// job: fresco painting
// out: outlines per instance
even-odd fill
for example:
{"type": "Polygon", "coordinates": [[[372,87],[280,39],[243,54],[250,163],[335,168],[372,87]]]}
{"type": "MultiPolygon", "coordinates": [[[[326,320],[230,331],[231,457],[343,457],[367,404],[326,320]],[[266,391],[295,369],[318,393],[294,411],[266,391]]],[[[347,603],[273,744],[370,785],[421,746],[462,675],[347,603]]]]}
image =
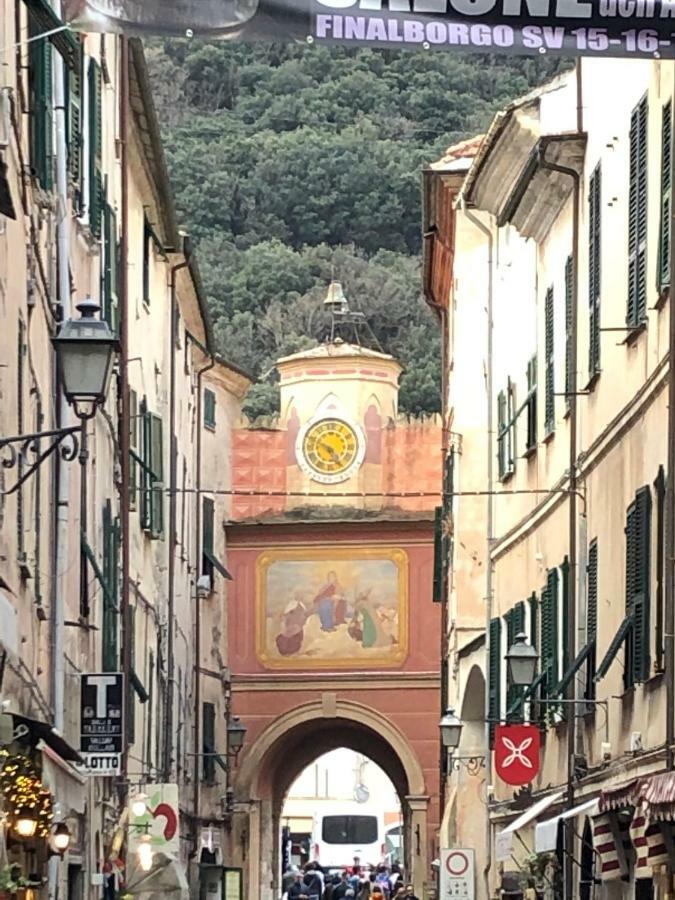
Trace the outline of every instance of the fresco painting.
{"type": "Polygon", "coordinates": [[[361,667],[401,664],[407,653],[407,596],[408,576],[407,555],[400,549],[363,548],[346,550],[308,548],[262,554],[258,561],[257,593],[258,657],[268,668],[361,667]]]}

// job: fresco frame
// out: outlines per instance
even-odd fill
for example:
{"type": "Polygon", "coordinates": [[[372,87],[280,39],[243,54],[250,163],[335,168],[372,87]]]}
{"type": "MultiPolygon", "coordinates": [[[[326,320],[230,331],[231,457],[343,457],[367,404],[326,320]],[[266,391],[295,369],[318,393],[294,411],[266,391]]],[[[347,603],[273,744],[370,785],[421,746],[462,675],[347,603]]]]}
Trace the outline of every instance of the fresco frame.
{"type": "Polygon", "coordinates": [[[400,668],[409,656],[409,560],[407,552],[401,547],[369,545],[365,547],[337,547],[329,545],[309,545],[266,551],[257,556],[255,567],[255,620],[256,642],[255,647],[257,660],[267,669],[305,671],[309,670],[352,669],[356,670],[390,668],[400,668]],[[394,562],[398,571],[398,640],[396,651],[366,658],[307,659],[277,658],[269,654],[267,644],[267,573],[271,565],[278,561],[315,562],[341,561],[378,560],[394,562]]]}

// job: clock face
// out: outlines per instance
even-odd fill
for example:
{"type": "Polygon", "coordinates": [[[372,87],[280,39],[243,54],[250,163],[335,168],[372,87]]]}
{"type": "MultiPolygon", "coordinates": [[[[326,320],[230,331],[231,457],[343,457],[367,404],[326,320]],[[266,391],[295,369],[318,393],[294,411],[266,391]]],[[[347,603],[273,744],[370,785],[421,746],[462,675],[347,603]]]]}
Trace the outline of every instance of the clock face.
{"type": "Polygon", "coordinates": [[[301,467],[315,480],[325,483],[334,483],[348,479],[363,460],[365,444],[361,430],[357,427],[337,418],[325,418],[307,424],[300,432],[296,446],[296,454],[301,467]]]}

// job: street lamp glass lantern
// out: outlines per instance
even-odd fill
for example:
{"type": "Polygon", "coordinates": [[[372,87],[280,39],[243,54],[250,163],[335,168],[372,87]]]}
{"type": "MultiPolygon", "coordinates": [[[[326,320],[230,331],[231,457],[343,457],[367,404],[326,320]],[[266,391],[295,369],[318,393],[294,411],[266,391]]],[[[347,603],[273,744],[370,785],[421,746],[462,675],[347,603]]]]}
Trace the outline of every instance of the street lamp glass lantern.
{"type": "Polygon", "coordinates": [[[512,686],[530,686],[534,680],[538,659],[538,655],[534,647],[528,642],[525,633],[520,633],[515,638],[514,642],[508,650],[505,658],[507,663],[509,678],[512,686]]]}
{"type": "Polygon", "coordinates": [[[52,836],[53,845],[55,850],[60,853],[64,853],[69,847],[71,835],[67,825],[62,822],[56,826],[52,836]]]}
{"type": "Polygon", "coordinates": [[[36,816],[32,810],[26,809],[21,809],[16,815],[14,826],[15,831],[21,838],[31,838],[36,834],[38,822],[36,816]]]}
{"type": "Polygon", "coordinates": [[[228,746],[228,752],[236,754],[240,751],[243,745],[247,731],[246,726],[243,724],[238,716],[234,716],[229,722],[227,726],[228,746]]]}
{"type": "Polygon", "coordinates": [[[454,709],[448,709],[440,721],[439,725],[443,744],[447,749],[452,750],[456,749],[460,742],[463,727],[463,723],[455,714],[454,709]]]}
{"type": "Polygon", "coordinates": [[[52,339],[58,357],[65,396],[71,405],[89,404],[89,414],[104,402],[107,395],[117,347],[117,339],[106,322],[97,317],[100,307],[93,299],[86,299],[77,306],[81,318],[67,320],[61,327],[58,336],[52,339]]]}

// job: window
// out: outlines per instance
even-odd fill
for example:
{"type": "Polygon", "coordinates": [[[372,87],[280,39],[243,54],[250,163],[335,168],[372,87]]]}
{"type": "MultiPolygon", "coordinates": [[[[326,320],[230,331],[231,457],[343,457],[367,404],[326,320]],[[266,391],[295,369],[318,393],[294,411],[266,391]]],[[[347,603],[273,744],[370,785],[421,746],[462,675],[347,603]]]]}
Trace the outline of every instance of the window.
{"type": "MultiPolygon", "coordinates": [[[[131,683],[128,683],[126,693],[126,715],[127,739],[130,744],[134,744],[135,738],[136,698],[135,692],[131,683]]],[[[136,608],[130,605],[128,612],[129,622],[129,634],[130,650],[131,670],[135,671],[136,655],[136,647],[135,620],[136,608]]]]}
{"type": "Polygon", "coordinates": [[[103,547],[102,575],[103,583],[102,655],[102,669],[107,672],[119,670],[118,630],[118,564],[119,542],[119,525],[113,520],[111,500],[107,500],[103,509],[102,541],[103,547]]]}
{"type": "Polygon", "coordinates": [[[554,390],[555,386],[554,369],[555,365],[554,348],[554,297],[553,288],[551,287],[546,291],[545,304],[545,432],[547,436],[553,433],[555,429],[555,401],[554,390]]]}
{"type": "Polygon", "coordinates": [[[143,227],[143,265],[142,276],[143,280],[142,287],[142,296],[144,303],[150,304],[150,266],[153,236],[151,227],[146,216],[144,216],[143,227]]]}
{"type": "Polygon", "coordinates": [[[205,387],[204,392],[204,423],[205,427],[214,430],[216,425],[216,394],[211,390],[205,387]]]}
{"type": "Polygon", "coordinates": [[[378,839],[378,821],[375,816],[359,815],[328,815],[323,817],[322,826],[322,841],[329,844],[352,844],[363,845],[376,843],[378,839]]]}
{"type": "Polygon", "coordinates": [[[145,411],[142,416],[143,424],[142,490],[141,501],[141,525],[143,529],[149,532],[152,538],[162,538],[164,519],[163,464],[163,424],[161,418],[155,414],[145,411]]]}
{"type": "Polygon", "coordinates": [[[558,575],[557,569],[552,569],[548,572],[546,584],[542,590],[541,599],[541,667],[546,679],[545,693],[551,693],[559,680],[560,658],[559,633],[559,620],[558,575]]]}
{"type": "Polygon", "coordinates": [[[501,682],[502,660],[501,633],[501,619],[497,617],[491,620],[489,631],[489,663],[488,667],[489,719],[491,745],[493,745],[495,725],[499,723],[501,716],[501,682]]]}
{"type": "Polygon", "coordinates": [[[536,450],[537,442],[537,357],[536,355],[528,362],[527,369],[527,382],[528,392],[526,401],[527,415],[527,430],[526,453],[536,450]]]}
{"type": "Polygon", "coordinates": [[[129,389],[129,414],[130,444],[131,457],[130,464],[130,504],[132,508],[135,508],[137,500],[138,478],[139,438],[139,416],[138,397],[135,390],[129,389]]]}
{"type": "Polygon", "coordinates": [[[95,60],[90,59],[88,70],[88,112],[89,134],[89,161],[88,200],[89,224],[92,234],[97,238],[101,236],[101,223],[103,207],[102,150],[101,69],[95,60]]]}
{"type": "Polygon", "coordinates": [[[646,320],[647,214],[647,144],[648,122],[648,102],[646,96],[632,112],[630,130],[629,208],[628,214],[628,297],[626,323],[630,327],[638,327],[646,320]]]}
{"type": "Polygon", "coordinates": [[[573,325],[574,281],[574,260],[572,256],[569,256],[566,262],[565,269],[565,401],[568,409],[571,401],[572,383],[572,375],[573,341],[574,337],[573,332],[573,325]]]}
{"type": "Polygon", "coordinates": [[[515,443],[516,421],[515,396],[515,384],[509,379],[507,383],[507,390],[499,393],[497,400],[498,424],[497,449],[498,455],[498,474],[500,479],[506,479],[515,472],[515,443]]]}
{"type": "MultiPolygon", "coordinates": [[[[50,41],[38,38],[29,44],[29,84],[31,113],[30,120],[30,158],[33,172],[43,190],[50,191],[53,186],[53,162],[54,158],[53,137],[52,55],[53,51],[50,41]]],[[[31,37],[36,37],[42,30],[32,16],[29,16],[29,32],[31,37]]]]}
{"type": "Polygon", "coordinates": [[[666,551],[665,536],[665,505],[666,483],[664,468],[660,465],[654,485],[656,496],[656,511],[657,515],[656,530],[656,586],[655,609],[655,661],[654,668],[656,672],[662,672],[664,668],[664,588],[666,551]]]}
{"type": "Polygon", "coordinates": [[[203,758],[202,773],[203,781],[212,785],[215,781],[215,768],[216,764],[215,747],[215,704],[205,701],[202,705],[202,746],[203,758]]]}
{"type": "Polygon", "coordinates": [[[74,190],[73,202],[76,213],[81,215],[83,202],[82,191],[83,159],[83,140],[82,125],[83,111],[82,107],[83,99],[83,78],[85,61],[83,37],[77,37],[79,52],[76,65],[68,70],[68,75],[66,80],[67,96],[67,129],[68,171],[74,190]]]}
{"type": "Polygon", "coordinates": [[[672,140],[672,102],[669,102],[662,107],[661,142],[661,200],[657,273],[657,288],[662,291],[670,286],[670,246],[671,224],[671,162],[672,140]]]}
{"type": "Polygon", "coordinates": [[[102,295],[102,316],[108,324],[113,332],[117,334],[118,326],[118,277],[119,249],[117,233],[117,219],[115,211],[109,204],[106,197],[103,204],[103,242],[101,291],[102,295]]]}
{"type": "Polygon", "coordinates": [[[596,697],[595,680],[597,656],[596,652],[597,632],[598,597],[598,549],[597,540],[593,540],[589,546],[588,551],[587,574],[587,601],[586,624],[586,644],[594,643],[588,659],[586,685],[584,695],[586,699],[592,700],[596,697]]]}
{"type": "Polygon", "coordinates": [[[601,284],[601,192],[602,176],[601,165],[598,164],[591,176],[589,184],[589,267],[588,271],[589,313],[589,377],[592,378],[600,373],[600,306],[601,284]]]}
{"type": "Polygon", "coordinates": [[[443,574],[444,566],[443,549],[444,545],[443,534],[443,506],[435,507],[434,526],[434,555],[433,578],[433,585],[432,598],[434,603],[442,603],[444,592],[443,574]]]}
{"type": "Polygon", "coordinates": [[[214,545],[214,501],[210,498],[204,497],[202,503],[202,574],[208,575],[212,590],[214,585],[214,575],[217,571],[224,578],[231,581],[231,576],[216,555],[214,545]]]}
{"type": "Polygon", "coordinates": [[[650,673],[650,633],[649,629],[650,565],[651,495],[649,487],[643,487],[636,494],[635,499],[628,509],[625,529],[626,541],[626,591],[625,600],[626,616],[632,617],[632,626],[626,636],[625,645],[624,684],[627,689],[635,684],[647,680],[650,673]]]}

